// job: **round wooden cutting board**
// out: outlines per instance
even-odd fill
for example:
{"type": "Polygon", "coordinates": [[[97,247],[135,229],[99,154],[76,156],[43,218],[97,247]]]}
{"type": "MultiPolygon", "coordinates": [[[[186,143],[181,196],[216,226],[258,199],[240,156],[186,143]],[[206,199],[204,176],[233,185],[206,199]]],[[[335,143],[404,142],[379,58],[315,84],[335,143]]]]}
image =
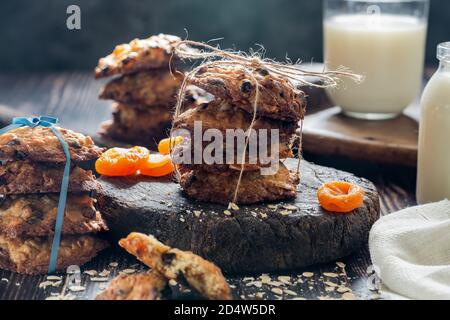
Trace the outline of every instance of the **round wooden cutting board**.
{"type": "MultiPolygon", "coordinates": [[[[213,204],[197,202],[187,198],[180,189],[179,185],[169,179],[159,180],[144,177],[114,178],[101,177],[102,190],[98,196],[100,210],[107,221],[114,237],[119,238],[135,231],[151,234],[168,245],[185,250],[189,250],[217,264],[225,271],[231,273],[250,273],[288,270],[333,260],[349,255],[366,243],[371,226],[378,219],[380,210],[378,194],[373,184],[352,174],[316,165],[302,161],[302,181],[298,188],[298,195],[295,200],[274,204],[263,204],[248,206],[242,206],[230,216],[224,214],[225,206],[213,204]],[[330,214],[321,209],[316,198],[317,189],[324,181],[343,180],[359,184],[366,192],[364,206],[347,215],[330,214]]],[[[293,170],[298,162],[288,158],[285,164],[293,170]]]]}

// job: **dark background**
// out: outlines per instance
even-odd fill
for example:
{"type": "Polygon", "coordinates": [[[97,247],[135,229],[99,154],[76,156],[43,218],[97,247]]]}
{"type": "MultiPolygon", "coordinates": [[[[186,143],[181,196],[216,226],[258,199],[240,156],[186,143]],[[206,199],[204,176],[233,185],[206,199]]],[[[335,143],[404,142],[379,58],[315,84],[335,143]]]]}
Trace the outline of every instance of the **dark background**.
{"type": "MultiPolygon", "coordinates": [[[[267,50],[267,57],[283,60],[287,54],[292,60],[315,61],[322,61],[322,1],[317,0],[109,0],[0,0],[0,37],[2,44],[0,52],[0,72],[93,69],[99,57],[111,52],[115,44],[126,42],[136,37],[142,37],[161,32],[173,34],[185,37],[185,27],[189,32],[189,38],[204,41],[215,38],[224,37],[220,43],[222,47],[234,48],[246,51],[257,44],[263,44],[267,50]],[[72,3],[81,6],[82,18],[82,30],[71,31],[66,28],[66,7],[72,3]]],[[[435,64],[435,49],[438,42],[450,41],[450,0],[432,0],[427,51],[427,64],[435,64]]]]}

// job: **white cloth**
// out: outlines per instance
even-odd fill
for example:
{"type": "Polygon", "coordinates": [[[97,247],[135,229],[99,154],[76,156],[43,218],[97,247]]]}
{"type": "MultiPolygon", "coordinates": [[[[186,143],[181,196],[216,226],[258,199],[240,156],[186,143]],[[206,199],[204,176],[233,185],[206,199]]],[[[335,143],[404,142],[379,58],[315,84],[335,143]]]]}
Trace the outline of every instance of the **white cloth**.
{"type": "Polygon", "coordinates": [[[396,299],[404,298],[408,299],[433,300],[450,299],[450,201],[446,200],[441,202],[426,205],[408,208],[381,218],[372,228],[369,239],[369,246],[372,262],[379,270],[382,283],[387,289],[387,296],[396,299]],[[390,291],[394,295],[389,295],[390,291]]]}

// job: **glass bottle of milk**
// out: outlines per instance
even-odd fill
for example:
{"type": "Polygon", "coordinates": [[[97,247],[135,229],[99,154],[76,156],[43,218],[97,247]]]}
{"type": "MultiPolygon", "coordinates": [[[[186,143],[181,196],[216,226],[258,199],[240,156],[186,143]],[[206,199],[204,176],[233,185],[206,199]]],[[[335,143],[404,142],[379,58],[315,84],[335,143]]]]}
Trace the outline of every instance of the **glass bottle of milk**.
{"type": "Polygon", "coordinates": [[[446,199],[450,199],[450,148],[448,144],[450,137],[450,42],[446,42],[438,46],[437,56],[440,61],[440,66],[438,70],[428,83],[423,94],[421,104],[421,116],[419,138],[419,151],[418,170],[417,193],[417,201],[421,204],[440,201],[446,199]]]}

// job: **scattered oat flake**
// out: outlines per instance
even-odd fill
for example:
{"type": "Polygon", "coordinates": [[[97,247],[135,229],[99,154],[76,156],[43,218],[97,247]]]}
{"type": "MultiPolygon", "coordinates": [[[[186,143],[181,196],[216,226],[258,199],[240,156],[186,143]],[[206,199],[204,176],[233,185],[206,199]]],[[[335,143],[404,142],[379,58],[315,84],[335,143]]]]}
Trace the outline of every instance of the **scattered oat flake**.
{"type": "Polygon", "coordinates": [[[280,214],[283,216],[287,216],[291,214],[292,212],[287,210],[284,210],[280,211],[280,214]]]}
{"type": "Polygon", "coordinates": [[[314,273],[310,272],[304,272],[302,275],[307,278],[312,278],[314,275],[314,273]]]}
{"type": "Polygon", "coordinates": [[[381,295],[379,294],[374,294],[371,296],[371,300],[377,300],[381,299],[381,295]]]}
{"type": "Polygon", "coordinates": [[[39,285],[39,288],[44,289],[45,289],[50,286],[53,286],[54,282],[50,281],[43,281],[45,282],[41,282],[39,285]]]}
{"type": "Polygon", "coordinates": [[[70,291],[75,292],[81,292],[86,290],[87,289],[83,286],[79,286],[75,285],[76,286],[70,286],[69,289],[70,291]]]}
{"type": "Polygon", "coordinates": [[[255,280],[254,277],[245,277],[244,276],[243,281],[251,281],[255,280]]]}
{"type": "Polygon", "coordinates": [[[256,295],[256,297],[262,299],[264,297],[265,293],[266,292],[257,292],[256,295]]]}
{"type": "Polygon", "coordinates": [[[343,294],[342,297],[343,300],[357,300],[356,296],[352,293],[351,292],[347,292],[343,294]]]}
{"type": "Polygon", "coordinates": [[[2,278],[1,280],[0,278],[0,281],[8,282],[10,281],[6,278],[2,278]]]}
{"type": "Polygon", "coordinates": [[[259,288],[261,288],[263,283],[260,281],[254,281],[246,283],[246,286],[253,286],[259,288]]]}
{"type": "Polygon", "coordinates": [[[336,262],[336,265],[341,268],[344,269],[346,266],[346,264],[342,262],[336,262]]]}
{"type": "Polygon", "coordinates": [[[283,290],[285,294],[291,295],[293,296],[297,296],[297,293],[291,290],[285,289],[283,290]]]}
{"type": "Polygon", "coordinates": [[[268,215],[264,213],[260,213],[261,218],[263,219],[267,219],[268,215]]]}
{"type": "Polygon", "coordinates": [[[231,216],[232,215],[231,211],[227,210],[225,210],[224,213],[226,216],[231,216]]]}
{"type": "Polygon", "coordinates": [[[290,284],[291,280],[291,277],[289,276],[278,276],[277,279],[281,282],[288,284],[290,284]]]}
{"type": "Polygon", "coordinates": [[[106,277],[92,277],[91,276],[90,281],[95,282],[106,282],[110,279],[106,277]]]}
{"type": "Polygon", "coordinates": [[[266,283],[269,285],[272,286],[283,286],[285,283],[277,281],[270,281],[266,283]]]}
{"type": "Polygon", "coordinates": [[[294,211],[299,209],[295,206],[293,205],[292,205],[283,205],[282,207],[287,210],[289,210],[294,211]]]}
{"type": "Polygon", "coordinates": [[[273,292],[274,294],[281,295],[283,294],[283,290],[278,288],[273,288],[272,287],[271,292],[273,292]]]}
{"type": "Polygon", "coordinates": [[[73,295],[68,294],[70,295],[62,295],[58,294],[60,295],[51,296],[46,298],[45,300],[73,300],[77,297],[73,295]]]}
{"type": "Polygon", "coordinates": [[[294,300],[302,300],[303,301],[308,300],[306,298],[302,297],[298,297],[291,299],[294,300]]]}
{"type": "Polygon", "coordinates": [[[329,273],[327,272],[322,274],[327,277],[331,277],[334,278],[339,277],[339,275],[335,273],[329,273]]]}
{"type": "Polygon", "coordinates": [[[193,212],[195,217],[199,218],[201,216],[202,212],[198,210],[194,210],[193,212]]]}
{"type": "Polygon", "coordinates": [[[270,209],[277,209],[278,207],[279,206],[275,205],[270,204],[266,206],[270,209]]]}
{"type": "Polygon", "coordinates": [[[87,274],[92,277],[96,276],[98,273],[96,270],[85,270],[84,273],[87,274]]]}
{"type": "Polygon", "coordinates": [[[337,290],[338,293],[342,293],[351,292],[352,290],[350,288],[346,287],[338,287],[337,290]]]}
{"type": "Polygon", "coordinates": [[[271,281],[271,277],[270,276],[266,274],[262,274],[259,278],[261,281],[261,282],[265,284],[270,282],[271,281]]]}
{"type": "Polygon", "coordinates": [[[62,277],[58,276],[47,276],[46,280],[47,279],[49,281],[61,281],[62,279],[62,277]]]}
{"type": "Polygon", "coordinates": [[[326,285],[332,287],[338,287],[339,285],[335,283],[330,281],[327,281],[323,283],[326,285]]]}
{"type": "Polygon", "coordinates": [[[117,268],[119,264],[117,263],[119,262],[112,262],[108,264],[110,265],[108,266],[115,268],[116,266],[117,268]]]}
{"type": "Polygon", "coordinates": [[[108,277],[110,275],[110,271],[105,269],[106,270],[101,271],[103,272],[98,273],[98,276],[103,277],[108,277]]]}
{"type": "Polygon", "coordinates": [[[122,273],[127,274],[132,274],[136,272],[136,270],[134,269],[126,269],[122,270],[122,273]]]}
{"type": "Polygon", "coordinates": [[[176,286],[177,285],[177,281],[173,279],[170,279],[169,281],[169,285],[172,286],[176,286]]]}
{"type": "Polygon", "coordinates": [[[334,292],[335,291],[335,287],[326,287],[325,290],[327,292],[334,292]]]}
{"type": "Polygon", "coordinates": [[[237,204],[230,202],[228,206],[228,209],[231,210],[237,211],[239,210],[239,206],[237,204]]]}
{"type": "Polygon", "coordinates": [[[185,222],[185,220],[182,216],[179,220],[182,222],[185,222]]]}

